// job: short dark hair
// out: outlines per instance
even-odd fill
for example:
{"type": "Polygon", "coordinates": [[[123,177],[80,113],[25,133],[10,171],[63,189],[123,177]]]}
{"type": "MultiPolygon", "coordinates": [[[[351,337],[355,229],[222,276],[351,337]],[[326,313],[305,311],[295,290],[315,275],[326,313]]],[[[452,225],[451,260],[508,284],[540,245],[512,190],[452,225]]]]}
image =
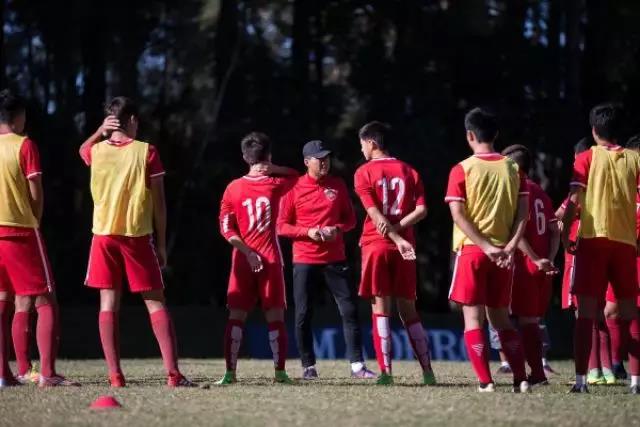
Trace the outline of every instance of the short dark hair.
{"type": "Polygon", "coordinates": [[[517,144],[506,147],[502,152],[502,155],[507,156],[517,163],[521,171],[528,173],[531,163],[531,155],[529,150],[526,146],[517,144]]]}
{"type": "Polygon", "coordinates": [[[8,89],[0,90],[0,123],[11,124],[16,116],[26,110],[26,104],[23,99],[8,89]]]}
{"type": "Polygon", "coordinates": [[[109,101],[105,106],[105,116],[113,115],[119,120],[121,127],[124,128],[125,124],[129,121],[132,116],[138,118],[139,116],[139,110],[137,104],[130,98],[122,96],[118,96],[109,101]]]}
{"type": "Polygon", "coordinates": [[[387,123],[376,121],[372,121],[361,127],[358,134],[361,140],[373,140],[380,150],[386,150],[390,142],[390,138],[392,127],[387,123]]]}
{"type": "Polygon", "coordinates": [[[640,134],[636,134],[630,138],[629,139],[626,144],[626,148],[638,151],[640,151],[640,134]]]}
{"type": "Polygon", "coordinates": [[[464,124],[466,130],[474,133],[480,142],[492,142],[496,139],[498,132],[498,124],[497,117],[491,112],[485,109],[477,107],[469,111],[465,116],[464,124]]]}
{"type": "Polygon", "coordinates": [[[271,153],[271,140],[266,134],[259,132],[251,132],[244,137],[241,142],[241,150],[245,161],[250,165],[253,165],[268,160],[269,156],[271,153]]]}
{"type": "Polygon", "coordinates": [[[588,137],[585,137],[581,139],[574,145],[574,154],[576,155],[588,150],[594,145],[594,142],[592,138],[588,137]]]}
{"type": "Polygon", "coordinates": [[[610,141],[619,139],[621,135],[623,126],[623,109],[621,104],[613,103],[605,103],[593,107],[589,116],[589,122],[596,135],[605,140],[610,141]]]}

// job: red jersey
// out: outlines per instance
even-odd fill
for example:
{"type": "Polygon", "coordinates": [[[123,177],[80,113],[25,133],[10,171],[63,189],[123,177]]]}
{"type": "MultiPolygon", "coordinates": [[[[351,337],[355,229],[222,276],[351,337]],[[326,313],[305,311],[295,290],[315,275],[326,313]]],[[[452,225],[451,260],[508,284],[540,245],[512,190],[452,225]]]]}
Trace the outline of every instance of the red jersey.
{"type": "Polygon", "coordinates": [[[336,177],[330,176],[317,180],[306,174],[299,178],[293,188],[282,199],[277,224],[278,235],[293,239],[293,263],[322,264],[344,261],[346,257],[343,237],[343,233],[349,231],[355,227],[356,219],[347,188],[343,180],[336,177]],[[336,226],[339,230],[336,239],[329,242],[317,242],[308,237],[308,230],[312,227],[336,226]]]}
{"type": "MultiPolygon", "coordinates": [[[[354,178],[355,190],[365,209],[375,206],[392,224],[396,224],[404,217],[413,211],[417,206],[426,205],[422,180],[416,171],[409,165],[397,159],[390,157],[388,158],[373,159],[357,169],[354,178]]],[[[367,215],[364,222],[360,245],[362,246],[373,243],[382,243],[395,247],[391,240],[380,235],[370,217],[367,215]]],[[[411,243],[415,244],[413,227],[409,227],[399,232],[401,236],[411,243]]]]}
{"type": "MultiPolygon", "coordinates": [[[[39,152],[35,143],[27,137],[23,142],[20,148],[18,161],[23,175],[26,180],[31,180],[41,175],[42,173],[40,162],[39,152]]],[[[21,236],[32,234],[34,230],[23,227],[0,226],[0,237],[21,236]]],[[[30,200],[31,195],[24,195],[24,197],[30,200]]]]}
{"type": "Polygon", "coordinates": [[[529,218],[526,227],[524,237],[537,255],[546,259],[550,254],[551,233],[549,231],[549,224],[558,221],[554,214],[552,201],[540,186],[528,178],[526,182],[529,192],[529,218]]]}
{"type": "Polygon", "coordinates": [[[276,223],[273,219],[277,218],[279,206],[281,198],[295,180],[290,177],[250,176],[244,176],[232,181],[227,187],[222,198],[219,217],[221,234],[228,240],[234,236],[240,237],[246,245],[259,254],[264,262],[275,263],[283,263],[276,233],[276,223]]]}

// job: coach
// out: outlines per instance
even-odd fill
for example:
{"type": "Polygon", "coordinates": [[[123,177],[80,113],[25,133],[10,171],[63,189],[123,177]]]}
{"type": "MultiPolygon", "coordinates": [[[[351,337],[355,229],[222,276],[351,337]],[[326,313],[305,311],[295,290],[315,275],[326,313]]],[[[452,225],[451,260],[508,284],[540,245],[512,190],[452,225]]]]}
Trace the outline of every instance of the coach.
{"type": "Polygon", "coordinates": [[[351,364],[352,378],[372,378],[376,376],[364,366],[361,339],[354,292],[349,281],[349,269],[346,262],[343,234],[355,227],[356,219],[344,180],[329,175],[331,152],[325,148],[323,142],[318,140],[306,143],[303,148],[304,161],[307,171],[281,201],[280,212],[277,223],[278,235],[293,239],[293,279],[296,325],[296,339],[302,363],[304,380],[318,378],[311,330],[312,300],[318,281],[314,279],[321,273],[324,277],[325,282],[337,303],[342,319],[347,351],[351,364]]]}

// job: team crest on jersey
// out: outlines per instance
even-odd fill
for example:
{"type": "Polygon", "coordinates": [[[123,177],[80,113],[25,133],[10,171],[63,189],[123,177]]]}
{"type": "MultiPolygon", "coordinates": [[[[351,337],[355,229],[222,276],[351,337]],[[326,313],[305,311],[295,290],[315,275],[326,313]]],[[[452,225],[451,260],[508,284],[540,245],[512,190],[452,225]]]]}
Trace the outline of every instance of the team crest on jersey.
{"type": "Polygon", "coordinates": [[[337,196],[337,192],[335,189],[329,188],[325,188],[324,191],[325,196],[331,201],[333,201],[335,200],[337,196]]]}

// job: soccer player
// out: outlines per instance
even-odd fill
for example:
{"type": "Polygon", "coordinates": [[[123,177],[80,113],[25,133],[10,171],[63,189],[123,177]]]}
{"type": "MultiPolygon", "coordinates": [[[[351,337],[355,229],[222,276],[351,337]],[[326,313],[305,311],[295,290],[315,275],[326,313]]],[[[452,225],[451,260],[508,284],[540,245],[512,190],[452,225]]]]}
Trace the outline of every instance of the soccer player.
{"type": "Polygon", "coordinates": [[[43,197],[42,174],[37,147],[34,142],[23,134],[26,118],[26,109],[23,100],[6,89],[0,92],[0,194],[2,198],[0,205],[0,388],[28,382],[30,363],[27,355],[29,336],[29,316],[34,304],[37,312],[36,339],[40,356],[41,370],[38,380],[40,386],[78,386],[79,384],[66,379],[56,373],[55,364],[58,339],[58,309],[54,291],[54,282],[43,239],[39,229],[43,211],[43,197]],[[9,317],[14,294],[15,298],[15,314],[12,327],[18,363],[18,378],[14,377],[8,366],[9,340],[9,317]]]}
{"type": "Polygon", "coordinates": [[[196,386],[182,375],[178,367],[176,338],[173,324],[165,302],[161,269],[166,265],[166,212],[163,177],[165,173],[157,150],[154,146],[136,139],[139,120],[138,108],[130,98],[117,97],[108,102],[105,111],[106,118],[98,130],[83,143],[79,151],[81,158],[91,169],[91,191],[94,203],[93,224],[93,235],[85,284],[100,291],[99,329],[101,342],[109,373],[110,387],[124,387],[126,383],[120,364],[118,316],[122,291],[122,280],[125,273],[131,292],[140,294],[147,308],[154,333],[159,345],[167,375],[167,386],[172,387],[188,387],[196,386]]]}
{"type": "Polygon", "coordinates": [[[361,150],[367,162],[356,170],[354,179],[355,190],[367,213],[360,241],[362,256],[362,269],[359,295],[370,300],[372,305],[373,341],[379,367],[381,372],[376,383],[380,385],[393,384],[392,367],[392,340],[390,322],[393,298],[395,299],[399,314],[407,333],[414,352],[423,372],[423,384],[434,385],[436,381],[431,365],[427,336],[415,306],[417,281],[414,244],[415,240],[413,226],[427,215],[427,211],[422,180],[416,171],[405,163],[389,155],[388,148],[391,129],[389,125],[375,121],[363,126],[359,132],[361,150]]]}
{"type": "MultiPolygon", "coordinates": [[[[618,305],[614,294],[610,286],[607,288],[606,303],[604,311],[607,326],[610,333],[611,349],[612,368],[615,378],[623,380],[627,378],[627,373],[624,367],[623,362],[626,352],[626,344],[623,340],[620,332],[622,327],[626,327],[624,319],[620,318],[618,311],[618,305]]],[[[640,153],[640,135],[635,135],[627,141],[626,148],[640,153]]],[[[636,226],[637,234],[640,238],[640,196],[638,196],[636,209],[637,217],[637,221],[636,226]]],[[[637,300],[637,304],[640,308],[640,295],[637,300]]],[[[640,263],[640,257],[638,257],[636,262],[640,263]]]]}
{"type": "MultiPolygon", "coordinates": [[[[574,256],[571,252],[564,251],[564,268],[562,280],[561,297],[561,305],[563,309],[576,310],[575,297],[571,295],[570,290],[573,282],[574,274],[574,256]]],[[[581,153],[590,149],[593,144],[592,138],[583,138],[574,145],[574,159],[581,153]]],[[[577,240],[577,235],[580,223],[579,218],[580,216],[579,207],[577,206],[576,216],[569,230],[569,237],[571,241],[577,240]]],[[[569,201],[568,197],[556,211],[555,216],[560,220],[558,226],[563,227],[562,219],[569,201]]]]}
{"type": "MultiPolygon", "coordinates": [[[[592,343],[589,358],[587,382],[590,385],[616,384],[616,378],[612,370],[610,335],[609,329],[605,321],[602,310],[599,309],[597,315],[597,321],[595,321],[592,333],[592,343]]],[[[571,290],[574,274],[574,255],[565,250],[565,266],[562,285],[561,295],[562,309],[570,309],[575,312],[577,305],[575,296],[571,295],[571,290]]],[[[592,138],[582,138],[574,147],[575,156],[590,149],[593,144],[592,138]]],[[[576,218],[571,227],[569,234],[570,241],[576,241],[580,222],[579,205],[576,208],[576,218]]],[[[556,212],[556,217],[561,220],[570,198],[567,198],[556,212]]],[[[604,304],[603,300],[600,304],[604,304]]]]}
{"type": "MultiPolygon", "coordinates": [[[[531,386],[538,384],[548,384],[542,361],[543,353],[542,335],[539,324],[546,312],[550,299],[552,290],[551,275],[558,273],[552,262],[558,252],[560,241],[560,233],[551,200],[539,185],[527,177],[526,183],[529,193],[529,216],[524,235],[519,241],[514,260],[514,274],[511,299],[511,314],[516,317],[524,348],[525,357],[531,371],[528,381],[531,386]]],[[[527,175],[531,164],[531,156],[529,151],[524,145],[511,145],[503,150],[502,154],[516,162],[521,173],[527,175]]]]}
{"type": "Polygon", "coordinates": [[[271,140],[267,135],[253,131],[241,140],[241,149],[244,161],[248,164],[249,170],[247,174],[231,182],[227,187],[222,198],[219,217],[221,234],[233,247],[231,269],[227,297],[229,317],[224,336],[224,352],[226,363],[226,371],[223,377],[217,384],[224,385],[236,382],[237,359],[243,335],[243,329],[248,314],[260,300],[268,325],[269,340],[274,360],[276,382],[288,384],[292,382],[285,371],[288,341],[284,318],[284,311],[286,307],[286,294],[283,273],[283,263],[276,232],[276,221],[281,198],[294,183],[298,173],[294,170],[271,164],[271,140]]]}
{"type": "Polygon", "coordinates": [[[304,380],[318,378],[311,326],[311,320],[313,311],[312,298],[316,290],[316,276],[321,273],[338,306],[342,321],[348,357],[351,363],[351,377],[356,378],[374,378],[375,374],[366,368],[362,350],[362,343],[355,296],[350,283],[350,273],[346,258],[343,234],[355,228],[356,218],[344,180],[330,175],[331,153],[320,140],[307,142],[302,149],[307,173],[298,179],[294,186],[282,200],[277,226],[278,235],[293,239],[293,284],[296,325],[296,339],[302,363],[304,380]]]}
{"type": "Polygon", "coordinates": [[[450,173],[445,200],[449,205],[454,223],[453,248],[458,252],[455,264],[449,298],[462,306],[465,325],[464,339],[469,358],[480,383],[478,390],[482,392],[491,392],[495,390],[489,367],[488,352],[484,330],[485,315],[498,333],[502,348],[513,372],[514,392],[525,392],[529,391],[520,336],[514,328],[509,318],[509,309],[512,281],[514,252],[524,232],[528,212],[528,193],[524,174],[514,161],[494,151],[494,142],[498,134],[497,117],[483,109],[474,107],[465,117],[466,137],[473,155],[453,167],[450,173]]]}
{"type": "MultiPolygon", "coordinates": [[[[588,362],[592,341],[591,337],[594,320],[605,296],[608,281],[618,303],[620,317],[628,322],[637,318],[636,298],[638,293],[637,269],[636,200],[640,174],[640,154],[617,145],[622,125],[622,108],[615,104],[601,104],[591,110],[589,119],[596,146],[578,155],[575,161],[569,201],[564,216],[563,242],[567,251],[575,253],[575,281],[571,291],[577,298],[577,317],[574,334],[574,349],[576,380],[570,391],[574,393],[588,393],[586,381],[588,362]],[[575,218],[576,206],[581,198],[580,209],[580,226],[577,244],[569,240],[569,230],[575,218]]],[[[625,325],[620,332],[629,337],[629,365],[631,376],[631,393],[640,394],[640,331],[636,327],[638,322],[632,322],[629,328],[625,325]]]]}

